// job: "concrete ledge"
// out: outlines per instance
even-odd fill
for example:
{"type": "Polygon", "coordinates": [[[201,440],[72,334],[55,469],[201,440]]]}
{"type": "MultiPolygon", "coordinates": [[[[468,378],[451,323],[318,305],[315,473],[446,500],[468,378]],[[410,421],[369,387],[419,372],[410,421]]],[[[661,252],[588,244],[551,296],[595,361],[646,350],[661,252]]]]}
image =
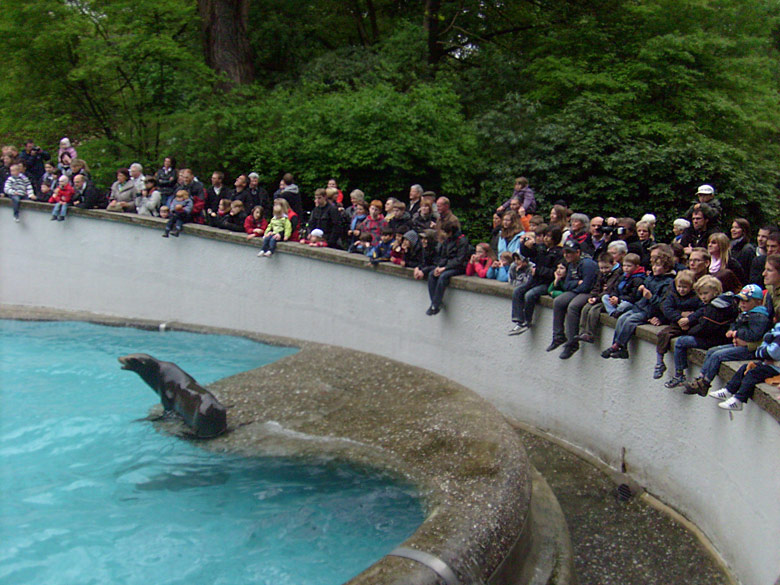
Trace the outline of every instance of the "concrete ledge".
{"type": "MultiPolygon", "coordinates": [[[[508,337],[510,288],[505,284],[457,277],[445,296],[446,309],[435,317],[426,317],[427,287],[408,277],[408,271],[392,266],[369,267],[361,257],[288,243],[271,259],[258,259],[241,236],[188,225],[182,238],[165,240],[149,228],[162,229],[161,221],[103,213],[71,214],[66,222],[48,222],[49,206],[23,205],[21,224],[12,223],[7,200],[0,203],[0,303],[88,311],[128,318],[186,322],[304,338],[381,355],[443,375],[479,393],[507,416],[576,445],[613,468],[623,470],[656,497],[669,504],[701,528],[740,580],[747,585],[773,584],[780,573],[780,483],[780,427],[777,423],[777,394],[762,388],[744,411],[734,414],[719,410],[714,401],[669,391],[651,377],[656,349],[644,339],[649,330],[642,328],[631,346],[632,360],[602,360],[594,347],[586,346],[565,362],[542,350],[550,340],[551,310],[540,309],[535,327],[520,337],[508,337]]],[[[602,327],[596,347],[608,345],[613,330],[602,327]]]]}

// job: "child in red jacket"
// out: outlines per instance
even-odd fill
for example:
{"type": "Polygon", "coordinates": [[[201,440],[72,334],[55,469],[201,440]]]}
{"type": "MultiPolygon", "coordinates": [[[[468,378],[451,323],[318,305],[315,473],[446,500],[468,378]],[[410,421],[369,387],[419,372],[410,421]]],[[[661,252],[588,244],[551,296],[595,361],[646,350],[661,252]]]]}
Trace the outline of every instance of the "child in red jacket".
{"type": "Polygon", "coordinates": [[[50,221],[64,221],[66,216],[68,205],[74,197],[75,191],[68,177],[64,174],[58,178],[58,186],[54,191],[53,195],[49,199],[49,203],[55,203],[50,221]]]}
{"type": "Polygon", "coordinates": [[[491,267],[496,259],[491,247],[488,243],[480,243],[476,245],[476,251],[471,256],[466,267],[466,275],[471,277],[475,275],[486,279],[488,271],[491,267]]]}

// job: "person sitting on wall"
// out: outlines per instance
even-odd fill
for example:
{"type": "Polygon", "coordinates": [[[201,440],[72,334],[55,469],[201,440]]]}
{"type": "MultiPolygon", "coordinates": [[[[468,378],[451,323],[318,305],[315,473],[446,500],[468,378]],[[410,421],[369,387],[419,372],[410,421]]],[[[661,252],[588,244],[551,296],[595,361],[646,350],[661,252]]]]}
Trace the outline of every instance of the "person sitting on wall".
{"type": "Polygon", "coordinates": [[[555,299],[553,305],[553,339],[545,351],[551,351],[566,343],[566,347],[559,357],[565,359],[579,349],[579,343],[578,339],[580,314],[583,307],[587,302],[598,275],[598,267],[596,262],[590,258],[582,256],[580,244],[570,239],[563,245],[563,256],[567,266],[567,272],[563,287],[565,292],[555,299]]]}
{"type": "Polygon", "coordinates": [[[520,252],[533,263],[531,280],[525,284],[514,289],[512,299],[511,319],[514,324],[507,334],[511,336],[522,334],[532,327],[535,307],[540,297],[548,292],[549,285],[553,282],[556,266],[563,260],[563,252],[559,244],[562,237],[562,230],[556,226],[538,227],[536,232],[542,235],[542,243],[536,243],[536,235],[525,234],[520,252]]]}
{"type": "Polygon", "coordinates": [[[177,191],[173,200],[170,206],[170,215],[164,232],[162,236],[166,238],[170,236],[178,237],[183,228],[183,224],[190,220],[193,207],[193,201],[187,190],[182,189],[177,191]]]}
{"type": "Polygon", "coordinates": [[[115,212],[135,212],[135,201],[137,194],[134,182],[130,180],[130,175],[129,170],[124,168],[117,171],[117,180],[112,184],[107,210],[115,212]]]}
{"type": "Polygon", "coordinates": [[[208,215],[209,210],[215,212],[218,208],[220,200],[224,198],[228,190],[223,184],[224,180],[224,173],[220,171],[214,171],[211,176],[211,184],[206,191],[206,201],[205,210],[208,215]]]}
{"type": "Polygon", "coordinates": [[[109,201],[105,193],[99,192],[92,183],[88,181],[84,175],[74,175],[73,180],[75,193],[74,198],[74,206],[83,209],[105,209],[108,205],[109,201]]]}
{"type": "Polygon", "coordinates": [[[426,311],[426,315],[434,315],[440,312],[445,291],[451,278],[458,275],[464,274],[469,255],[470,249],[467,237],[460,230],[459,222],[449,220],[440,224],[440,237],[441,241],[432,263],[422,267],[415,268],[414,275],[417,280],[428,276],[428,288],[431,304],[426,311]]]}
{"type": "Polygon", "coordinates": [[[247,235],[247,239],[250,239],[263,236],[268,224],[267,220],[264,217],[263,208],[258,205],[253,208],[251,214],[245,219],[244,226],[244,230],[247,235]]]}
{"type": "Polygon", "coordinates": [[[139,215],[157,216],[159,207],[161,203],[161,194],[156,185],[156,180],[153,176],[149,176],[145,179],[143,191],[136,197],[136,210],[139,215]]]}
{"type": "MultiPolygon", "coordinates": [[[[190,199],[192,200],[192,208],[190,216],[190,220],[196,223],[205,223],[205,217],[203,213],[206,203],[205,190],[201,182],[196,180],[192,170],[188,168],[184,168],[179,171],[179,182],[176,187],[176,191],[183,190],[187,191],[190,199]]],[[[168,207],[172,210],[175,208],[168,201],[168,207]]]]}

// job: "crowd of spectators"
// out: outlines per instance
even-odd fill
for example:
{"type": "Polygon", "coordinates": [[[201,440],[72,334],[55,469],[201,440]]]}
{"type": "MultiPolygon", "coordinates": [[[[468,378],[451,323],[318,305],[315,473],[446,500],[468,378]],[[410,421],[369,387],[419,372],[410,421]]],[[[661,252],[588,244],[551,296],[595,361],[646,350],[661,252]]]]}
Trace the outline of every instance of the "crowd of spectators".
{"type": "Polygon", "coordinates": [[[187,222],[200,223],[262,239],[261,257],[272,257],[278,241],[295,241],[310,246],[335,248],[367,256],[371,264],[390,262],[412,270],[415,279],[427,280],[430,302],[425,314],[432,316],[442,311],[446,288],[453,276],[464,275],[506,282],[513,288],[508,336],[521,335],[534,326],[534,308],[544,294],[553,298],[552,339],[546,351],[561,349],[559,357],[567,360],[585,343],[594,343],[602,312],[617,319],[612,343],[602,351],[601,358],[628,359],[628,344],[637,327],[646,323],[658,327],[657,357],[652,376],[660,380],[667,369],[665,354],[673,350],[675,369],[665,384],[666,388],[682,387],[685,394],[715,397],[724,410],[741,410],[759,381],[777,381],[780,368],[780,266],[780,231],[776,225],[760,225],[754,245],[750,220],[738,217],[727,224],[713,186],[700,185],[692,202],[673,223],[668,242],[656,237],[656,217],[649,213],[640,218],[590,216],[569,208],[563,200],[554,202],[546,218],[538,213],[539,205],[526,177],[517,177],[511,196],[494,211],[490,241],[471,245],[447,199],[416,184],[410,187],[408,204],[396,198],[369,199],[357,188],[345,197],[334,178],[314,192],[311,211],[304,211],[305,200],[291,173],[285,173],[272,195],[261,185],[258,173],[240,174],[229,188],[221,171],[214,171],[206,188],[190,168],[178,168],[174,158],[166,156],[161,167],[148,175],[138,162],[118,170],[111,188],[95,187],[88,168],[68,138],[62,138],[56,158],[29,139],[21,151],[12,146],[3,146],[0,180],[4,195],[13,201],[13,219],[20,222],[20,201],[26,199],[53,204],[51,220],[65,220],[69,206],[160,217],[167,221],[163,237],[178,236],[187,222]],[[725,388],[709,389],[723,361],[749,360],[725,388]],[[686,378],[688,348],[708,349],[702,373],[695,379],[686,378]]]}

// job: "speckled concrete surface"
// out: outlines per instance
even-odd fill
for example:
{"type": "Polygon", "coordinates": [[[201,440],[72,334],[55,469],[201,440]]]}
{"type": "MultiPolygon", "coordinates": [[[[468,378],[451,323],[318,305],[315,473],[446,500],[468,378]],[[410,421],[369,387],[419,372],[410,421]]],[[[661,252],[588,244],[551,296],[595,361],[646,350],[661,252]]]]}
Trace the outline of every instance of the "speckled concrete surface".
{"type": "Polygon", "coordinates": [[[623,503],[616,496],[616,485],[607,475],[563,448],[534,434],[518,430],[532,463],[543,475],[554,492],[568,523],[574,555],[574,564],[578,585],[728,585],[733,583],[693,535],[667,515],[649,505],[637,496],[623,503]]]}
{"type": "MultiPolygon", "coordinates": [[[[428,514],[423,524],[403,545],[432,554],[447,563],[464,582],[486,582],[518,540],[528,515],[532,482],[527,457],[517,433],[492,406],[471,391],[443,377],[378,356],[317,344],[297,343],[301,351],[269,365],[220,380],[208,387],[228,408],[229,433],[214,440],[197,442],[205,448],[246,455],[268,454],[341,458],[405,477],[419,487],[428,514]]],[[[353,585],[403,583],[433,584],[440,582],[431,570],[411,560],[387,556],[349,582],[353,585]]],[[[61,313],[7,307],[0,311],[0,317],[29,318],[64,318],[61,313]]],[[[73,313],[66,318],[116,325],[130,325],[119,319],[73,313]]],[[[186,326],[187,330],[235,334],[239,332],[186,326]]],[[[290,340],[252,336],[261,341],[284,343],[290,340]]],[[[168,430],[176,432],[178,423],[162,423],[168,430]]],[[[152,323],[133,323],[153,328],[152,323]]]]}

